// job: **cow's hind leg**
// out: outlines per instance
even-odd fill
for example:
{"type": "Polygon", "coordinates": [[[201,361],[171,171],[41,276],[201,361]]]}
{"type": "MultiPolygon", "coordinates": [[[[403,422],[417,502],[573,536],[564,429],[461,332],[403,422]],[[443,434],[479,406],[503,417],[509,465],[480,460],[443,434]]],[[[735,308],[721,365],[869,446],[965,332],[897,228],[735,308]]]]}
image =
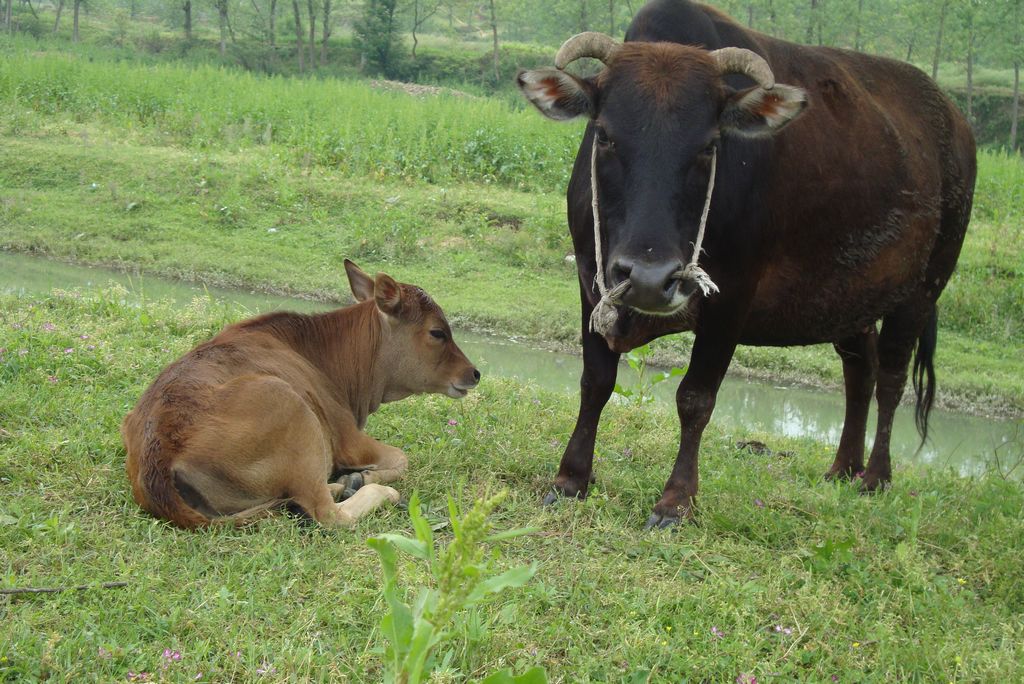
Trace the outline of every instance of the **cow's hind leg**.
{"type": "Polygon", "coordinates": [[[914,307],[907,305],[885,317],[878,340],[878,376],[876,394],[878,405],[878,414],[875,440],[861,484],[862,491],[869,492],[885,488],[891,480],[890,442],[895,411],[901,399],[905,387],[909,364],[916,344],[930,318],[934,315],[934,303],[914,307]]]}
{"type": "Polygon", "coordinates": [[[850,479],[864,470],[864,445],[870,404],[875,385],[878,363],[876,326],[873,324],[863,332],[833,344],[842,360],[845,390],[846,408],[842,433],[834,462],[826,474],[825,479],[850,479]]]}

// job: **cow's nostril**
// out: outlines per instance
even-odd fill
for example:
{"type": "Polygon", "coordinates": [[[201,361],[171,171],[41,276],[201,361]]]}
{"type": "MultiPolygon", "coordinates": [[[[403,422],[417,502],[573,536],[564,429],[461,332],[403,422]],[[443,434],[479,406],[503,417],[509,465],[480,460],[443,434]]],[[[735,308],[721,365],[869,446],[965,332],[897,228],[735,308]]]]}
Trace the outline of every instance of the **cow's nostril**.
{"type": "Polygon", "coordinates": [[[674,297],[676,290],[679,284],[679,280],[676,276],[672,276],[665,282],[663,291],[666,297],[670,299],[674,297]]]}
{"type": "Polygon", "coordinates": [[[630,278],[633,268],[633,262],[625,259],[617,259],[610,265],[609,272],[609,286],[613,287],[621,283],[626,281],[630,278]]]}
{"type": "Polygon", "coordinates": [[[481,378],[481,374],[479,370],[474,368],[473,373],[474,381],[478,382],[481,378]]]}

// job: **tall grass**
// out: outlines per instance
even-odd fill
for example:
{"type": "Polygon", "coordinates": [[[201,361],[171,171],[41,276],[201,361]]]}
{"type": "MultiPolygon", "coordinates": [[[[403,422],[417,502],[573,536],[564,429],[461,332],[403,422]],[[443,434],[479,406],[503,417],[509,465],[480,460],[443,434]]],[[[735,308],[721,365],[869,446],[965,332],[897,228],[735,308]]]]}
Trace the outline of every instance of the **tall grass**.
{"type": "Polygon", "coordinates": [[[69,115],[80,121],[99,121],[125,130],[160,136],[194,148],[279,145],[296,158],[337,168],[355,175],[404,177],[435,183],[466,181],[500,184],[521,189],[547,189],[565,186],[579,137],[579,126],[555,126],[533,113],[487,99],[446,96],[417,99],[404,94],[378,91],[365,83],[339,80],[300,80],[261,76],[209,66],[149,65],[86,62],[61,54],[30,55],[14,53],[0,62],[0,97],[14,107],[27,107],[39,113],[69,115]]]}

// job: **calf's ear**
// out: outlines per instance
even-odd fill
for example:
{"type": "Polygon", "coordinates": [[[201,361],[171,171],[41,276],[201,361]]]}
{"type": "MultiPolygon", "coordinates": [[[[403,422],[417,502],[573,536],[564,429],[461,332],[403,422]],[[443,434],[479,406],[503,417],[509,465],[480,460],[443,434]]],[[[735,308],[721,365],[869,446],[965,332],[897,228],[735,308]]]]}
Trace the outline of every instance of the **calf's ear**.
{"type": "Polygon", "coordinates": [[[345,268],[353,295],[358,302],[364,302],[370,300],[374,295],[374,282],[372,278],[358,267],[356,264],[348,259],[344,259],[345,268]]]}
{"type": "Polygon", "coordinates": [[[544,115],[555,120],[568,120],[584,114],[591,114],[593,107],[593,86],[587,82],[579,79],[568,73],[554,68],[521,71],[517,74],[516,83],[523,95],[544,115]]]}
{"type": "Polygon", "coordinates": [[[374,298],[378,309],[389,316],[396,317],[400,317],[402,305],[401,286],[391,277],[383,273],[378,273],[375,280],[374,293],[374,298]]]}
{"type": "Polygon", "coordinates": [[[720,117],[720,125],[722,132],[751,138],[772,136],[801,115],[807,105],[807,95],[804,89],[777,83],[772,89],[766,90],[760,86],[732,93],[729,97],[720,117]]]}

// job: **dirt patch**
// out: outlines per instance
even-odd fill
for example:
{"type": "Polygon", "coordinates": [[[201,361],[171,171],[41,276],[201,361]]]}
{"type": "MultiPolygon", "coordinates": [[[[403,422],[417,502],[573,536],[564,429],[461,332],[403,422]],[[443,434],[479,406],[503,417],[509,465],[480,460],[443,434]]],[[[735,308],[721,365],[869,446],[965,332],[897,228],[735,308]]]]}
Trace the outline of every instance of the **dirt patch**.
{"type": "Polygon", "coordinates": [[[409,95],[418,97],[447,95],[457,97],[473,98],[474,96],[459,90],[441,87],[387,80],[375,80],[370,81],[371,87],[382,90],[395,91],[403,92],[409,95]]]}

